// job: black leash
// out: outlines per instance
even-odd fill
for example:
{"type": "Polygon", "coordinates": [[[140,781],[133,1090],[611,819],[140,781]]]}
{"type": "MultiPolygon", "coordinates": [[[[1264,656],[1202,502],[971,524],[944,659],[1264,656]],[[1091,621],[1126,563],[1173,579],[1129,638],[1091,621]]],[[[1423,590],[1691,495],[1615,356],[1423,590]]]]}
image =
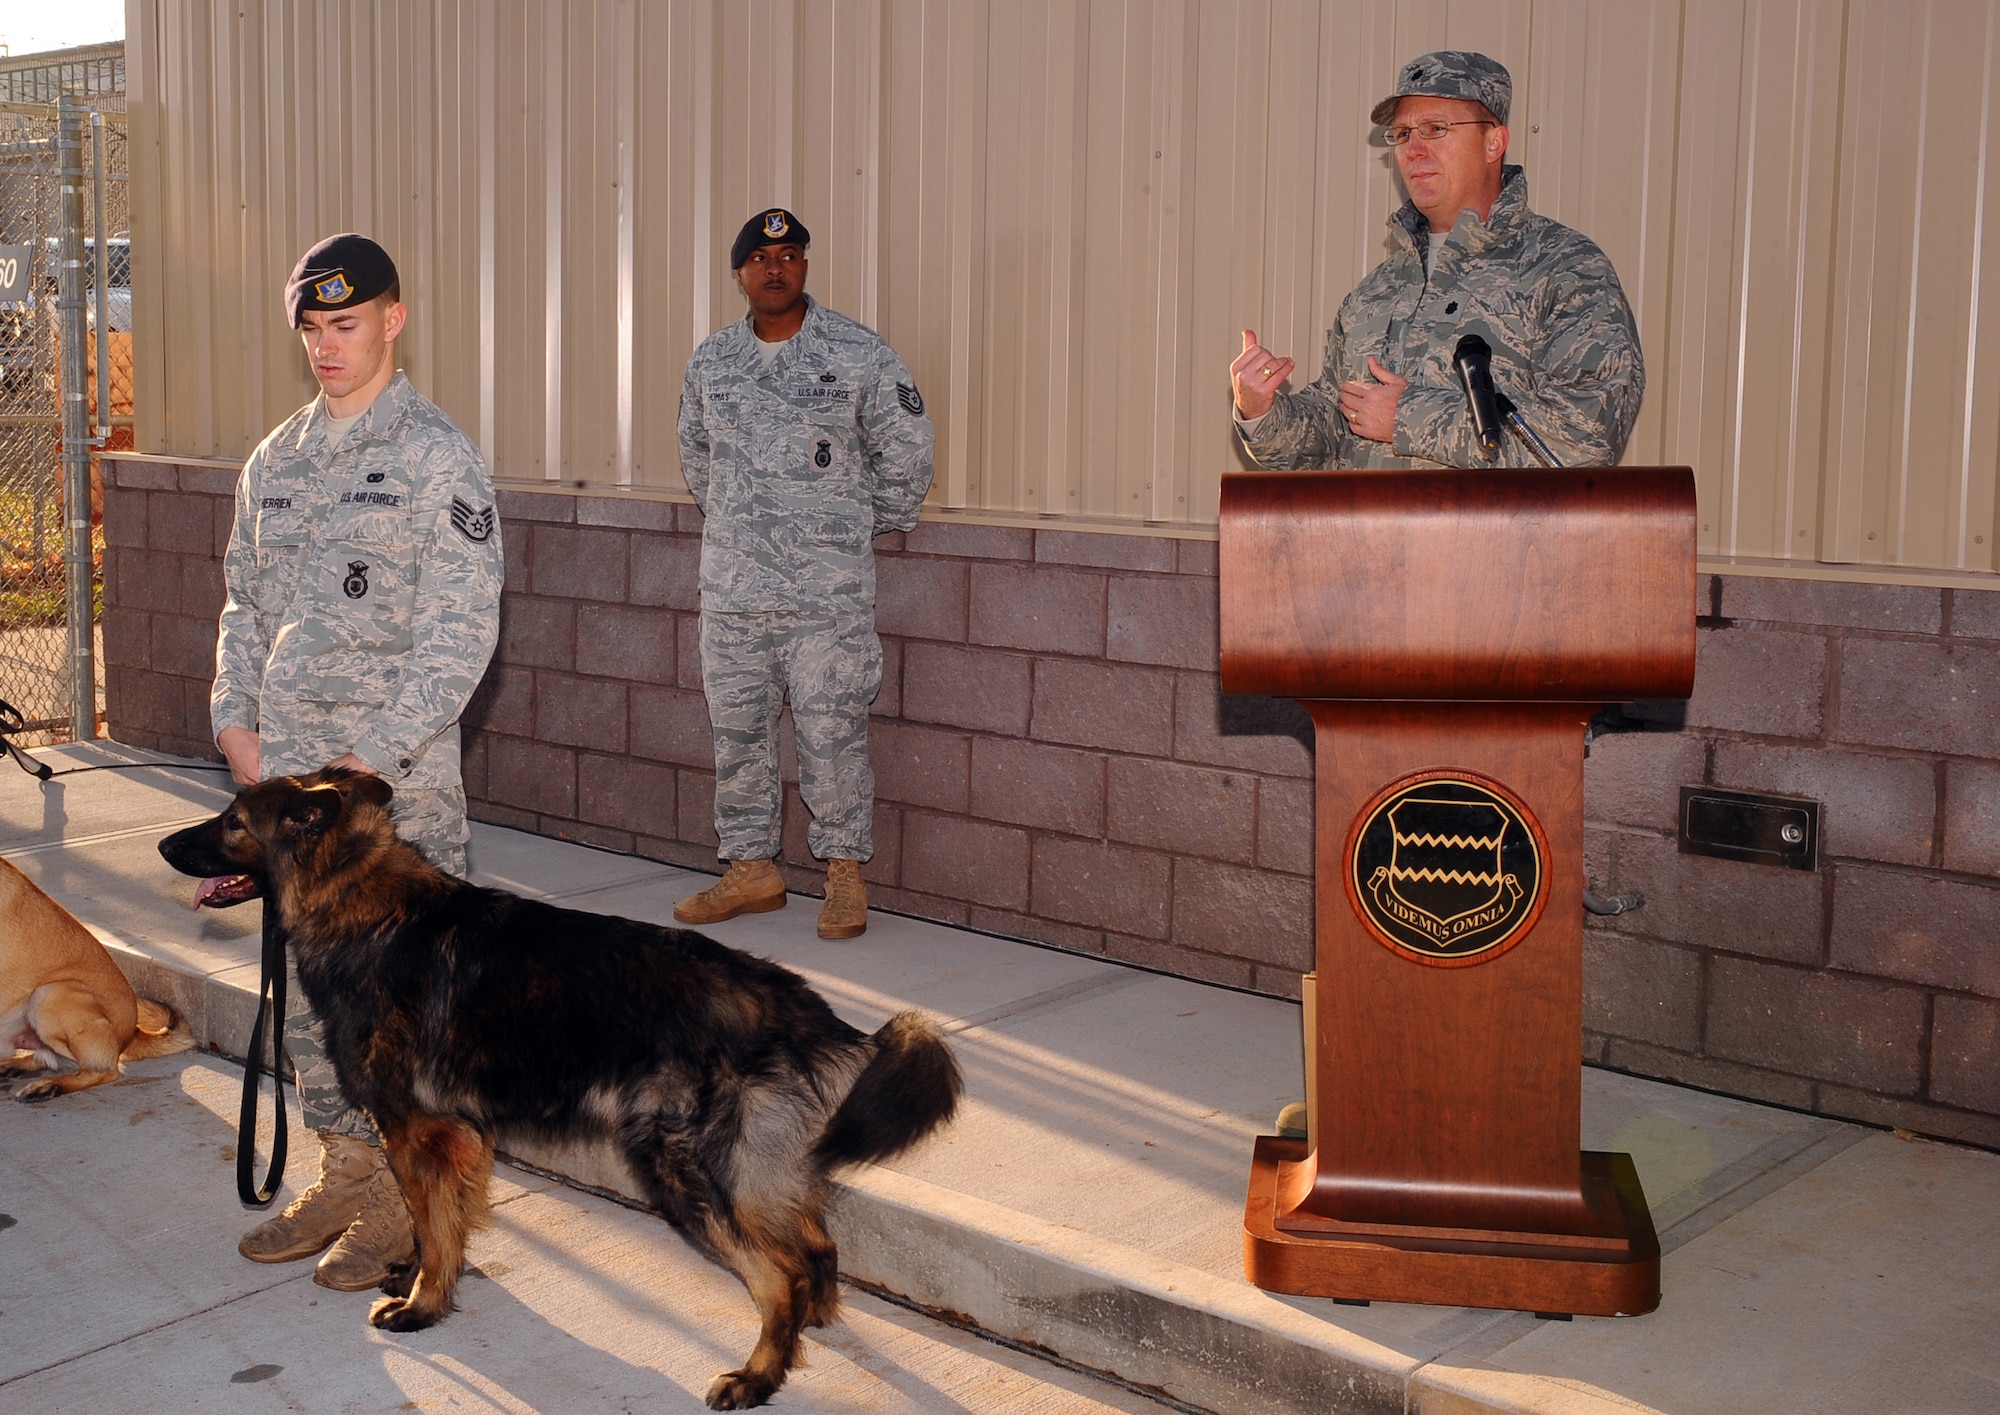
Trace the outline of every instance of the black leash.
{"type": "Polygon", "coordinates": [[[15,706],[0,699],[0,745],[23,770],[43,783],[57,777],[94,771],[152,768],[186,771],[192,770],[229,771],[227,764],[176,762],[128,762],[69,767],[59,771],[31,756],[13,740],[14,734],[44,727],[47,723],[31,724],[15,706]]]}
{"type": "Polygon", "coordinates": [[[50,779],[55,774],[50,767],[29,756],[13,740],[13,734],[27,729],[26,720],[21,712],[10,703],[0,699],[0,743],[4,743],[5,750],[25,771],[43,781],[50,779]]]}
{"type": "Polygon", "coordinates": [[[286,997],[286,940],[278,920],[276,902],[268,898],[263,901],[262,958],[258,1007],[247,1051],[243,1089],[239,1116],[236,1179],[239,1198],[245,1205],[267,1207],[275,1198],[285,1170],[288,1142],[288,1121],[280,1064],[286,997]],[[261,1061],[267,1019],[270,1026],[270,1072],[274,1085],[274,1134],[269,1165],[261,1188],[254,1183],[254,1158],[261,1061]]]}

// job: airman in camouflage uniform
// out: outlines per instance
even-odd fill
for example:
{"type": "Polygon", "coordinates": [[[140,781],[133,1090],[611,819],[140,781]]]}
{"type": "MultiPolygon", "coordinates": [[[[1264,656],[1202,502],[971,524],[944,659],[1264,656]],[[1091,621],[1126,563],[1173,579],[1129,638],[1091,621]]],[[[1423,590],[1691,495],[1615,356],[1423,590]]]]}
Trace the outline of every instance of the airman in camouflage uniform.
{"type": "Polygon", "coordinates": [[[224,566],[229,595],[221,618],[211,712],[216,733],[239,725],[259,732],[263,777],[308,773],[349,752],[396,787],[390,810],[401,834],[451,874],[465,874],[467,830],[457,723],[493,652],[504,563],[490,477],[477,446],[398,372],[335,450],[329,446],[323,396],[291,416],[252,453],[238,487],[235,522],[224,566]]]}
{"type": "MultiPolygon", "coordinates": [[[[214,730],[240,781],[305,773],[333,764],[379,774],[396,787],[390,810],[399,832],[445,871],[465,874],[467,830],[457,723],[495,648],[504,563],[490,475],[478,448],[393,365],[393,345],[404,319],[395,267],[373,242],[351,235],[328,239],[303,258],[287,290],[290,321],[302,330],[323,394],[279,425],[250,455],[238,484],[235,521],[224,563],[227,598],[220,620],[211,710],[214,730]]],[[[296,1070],[304,1122],[322,1137],[322,1179],[281,1215],[247,1234],[241,1250],[260,1261],[286,1261],[333,1245],[315,1278],[350,1291],[377,1284],[409,1247],[409,1224],[368,1118],[342,1097],[314,1018],[294,980],[289,987],[284,1047],[296,1070]]]]}
{"type": "Polygon", "coordinates": [[[783,905],[783,881],[771,863],[781,846],[777,720],[790,693],[803,798],[813,816],[807,846],[830,863],[821,937],[852,937],[864,930],[866,903],[858,865],[871,857],[874,780],[867,753],[867,711],[880,686],[883,659],[874,626],[875,576],[871,539],[886,530],[913,528],[932,477],[934,432],[913,378],[893,350],[875,332],[804,295],[806,230],[790,212],[772,209],[746,223],[731,256],[752,311],[699,345],[687,368],[678,420],[683,472],[705,515],[700,571],[702,667],[714,735],[718,853],[731,867],[723,881],[676,906],[682,922],[703,923],[783,905]]]}
{"type": "Polygon", "coordinates": [[[1645,385],[1636,324],[1611,262],[1590,238],[1528,209],[1526,176],[1519,166],[1503,165],[1512,83],[1504,67],[1483,55],[1450,50],[1423,56],[1401,69],[1396,92],[1373,111],[1374,122],[1387,125],[1410,199],[1390,220],[1392,253],[1347,296],[1328,335],[1323,373],[1294,394],[1277,391],[1295,364],[1268,352],[1245,330],[1245,350],[1232,367],[1244,446],[1258,464],[1276,469],[1535,466],[1524,442],[1505,436],[1497,463],[1482,455],[1452,359],[1460,338],[1476,333],[1491,345],[1493,380],[1565,466],[1610,465],[1618,460],[1636,419],[1645,385]]]}

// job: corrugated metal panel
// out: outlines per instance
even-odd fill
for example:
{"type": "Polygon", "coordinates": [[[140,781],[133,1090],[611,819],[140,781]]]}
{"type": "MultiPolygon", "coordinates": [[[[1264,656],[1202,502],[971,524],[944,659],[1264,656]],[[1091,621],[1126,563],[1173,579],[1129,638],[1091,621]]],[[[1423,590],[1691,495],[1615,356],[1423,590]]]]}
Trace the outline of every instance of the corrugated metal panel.
{"type": "Polygon", "coordinates": [[[512,478],[674,489],[678,384],[692,345],[742,309],[723,256],[743,216],[767,203],[792,205],[816,231],[811,289],[889,336],[917,373],[941,430],[937,501],[955,507],[1131,522],[1212,523],[1220,472],[1236,465],[1224,371],[1246,326],[1317,373],[1325,330],[1344,293],[1386,250],[1383,222],[1399,199],[1388,149],[1371,143],[1365,115],[1404,57],[1440,46],[1482,48],[1510,65],[1518,84],[1512,137],[1536,206],[1598,238],[1625,278],[1649,353],[1650,389],[1628,460],[1695,464],[1708,554],[1991,570],[2000,446],[2000,367],[1985,356],[1996,312],[2000,17],[1994,4],[1803,0],[1505,0],[1006,0],[283,0],[247,7],[134,0],[130,25],[142,448],[185,455],[239,455],[312,390],[276,296],[296,252],[333,229],[368,229],[399,255],[414,310],[403,361],[512,478]]]}
{"type": "Polygon", "coordinates": [[[1995,334],[1995,224],[1990,206],[2000,194],[1994,95],[1996,24],[1989,6],[1856,4],[1853,12],[1842,137],[1849,153],[1837,211],[1826,528],[1827,558],[1874,563],[1992,569],[1993,481],[2000,448],[1996,418],[2000,371],[1987,356],[1995,334]]]}

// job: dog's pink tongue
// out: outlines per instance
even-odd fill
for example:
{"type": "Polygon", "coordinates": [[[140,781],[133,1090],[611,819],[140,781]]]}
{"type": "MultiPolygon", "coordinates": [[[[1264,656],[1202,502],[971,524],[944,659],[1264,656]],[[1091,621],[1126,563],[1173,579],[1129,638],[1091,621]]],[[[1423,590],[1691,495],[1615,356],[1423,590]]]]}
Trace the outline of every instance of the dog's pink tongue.
{"type": "Polygon", "coordinates": [[[199,909],[212,896],[225,889],[247,881],[247,877],[242,875],[228,875],[204,878],[199,887],[192,908],[199,909]]]}

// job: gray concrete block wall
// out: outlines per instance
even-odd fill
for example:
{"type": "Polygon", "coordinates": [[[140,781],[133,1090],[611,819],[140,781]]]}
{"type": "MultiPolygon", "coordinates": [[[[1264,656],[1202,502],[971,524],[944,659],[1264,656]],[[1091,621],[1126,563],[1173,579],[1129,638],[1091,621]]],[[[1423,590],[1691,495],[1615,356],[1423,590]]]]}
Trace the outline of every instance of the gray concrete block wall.
{"type": "MultiPolygon", "coordinates": [[[[1584,1052],[1598,1063],[1811,1110],[2000,1146],[2000,592],[1705,576],[1697,687],[1683,729],[1600,738],[1586,767],[1587,871],[1598,890],[1641,889],[1647,909],[1589,925],[1584,1052]],[[1822,869],[1810,874],[1678,854],[1673,831],[1683,783],[1809,795],[1825,803],[1822,869]]],[[[930,523],[878,543],[886,681],[874,709],[878,852],[864,872],[882,906],[1259,991],[1291,996],[1311,959],[1313,838],[1311,725],[1297,705],[1218,691],[1213,542],[930,523]]],[[[481,819],[714,870],[713,775],[698,652],[698,510],[625,498],[503,493],[509,568],[500,651],[467,716],[467,791],[481,819]]],[[[135,744],[213,758],[205,716],[231,479],[214,469],[117,462],[105,492],[107,689],[113,736],[135,744]]],[[[789,746],[783,865],[796,886],[817,890],[789,746]]]]}
{"type": "Polygon", "coordinates": [[[182,755],[220,760],[209,729],[208,698],[213,676],[216,621],[224,601],[220,565],[232,515],[234,476],[214,469],[105,459],[104,468],[104,667],[108,720],[118,741],[182,755]]]}
{"type": "Polygon", "coordinates": [[[1649,905],[1637,913],[1590,921],[1586,957],[1586,1055],[1613,1066],[1824,1113],[1999,1146],[2000,1139],[2000,841],[2000,592],[1717,575],[1703,580],[1698,680],[1684,730],[1600,738],[1586,770],[1587,870],[1599,891],[1640,889],[1649,905]],[[1674,816],[1683,783],[1802,795],[1823,803],[1821,868],[1812,874],[1677,853],[1674,816]]]}

